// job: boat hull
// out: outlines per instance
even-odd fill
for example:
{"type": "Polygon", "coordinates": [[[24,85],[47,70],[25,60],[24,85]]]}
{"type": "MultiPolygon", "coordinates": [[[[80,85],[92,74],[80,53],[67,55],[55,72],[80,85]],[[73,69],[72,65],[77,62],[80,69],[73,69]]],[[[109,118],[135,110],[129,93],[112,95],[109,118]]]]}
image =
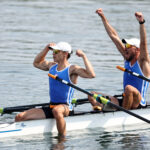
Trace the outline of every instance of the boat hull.
{"type": "MultiPolygon", "coordinates": [[[[150,126],[149,124],[124,112],[118,111],[114,112],[110,112],[104,113],[103,112],[99,113],[87,113],[83,115],[79,115],[71,116],[65,118],[66,122],[67,133],[69,131],[88,129],[95,128],[100,128],[103,130],[118,130],[118,128],[124,129],[129,126],[136,127],[144,124],[150,126]]],[[[33,120],[29,121],[17,122],[9,124],[4,124],[0,125],[0,138],[7,137],[17,136],[21,136],[35,134],[53,133],[57,133],[57,130],[56,123],[55,119],[44,119],[42,120],[33,120]]],[[[141,109],[133,110],[133,112],[147,119],[150,119],[150,108],[146,108],[148,109],[141,109]]]]}

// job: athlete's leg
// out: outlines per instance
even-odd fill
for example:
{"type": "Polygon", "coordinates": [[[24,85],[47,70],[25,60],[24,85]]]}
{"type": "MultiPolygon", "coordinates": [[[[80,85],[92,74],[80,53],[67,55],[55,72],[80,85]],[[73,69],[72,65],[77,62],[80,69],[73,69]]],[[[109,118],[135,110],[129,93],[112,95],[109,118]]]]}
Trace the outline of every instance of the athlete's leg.
{"type": "Polygon", "coordinates": [[[61,104],[56,106],[55,106],[52,111],[54,116],[56,120],[57,127],[59,135],[61,136],[65,136],[66,134],[66,123],[64,117],[69,115],[69,107],[67,105],[61,104]]]}
{"type": "Polygon", "coordinates": [[[42,119],[46,118],[45,114],[43,110],[39,108],[32,108],[34,109],[30,109],[26,111],[20,113],[16,115],[15,120],[16,122],[20,121],[31,120],[42,119]]]}
{"type": "Polygon", "coordinates": [[[140,92],[134,87],[130,85],[127,85],[125,88],[125,93],[124,91],[125,95],[123,101],[123,106],[124,108],[129,110],[130,109],[136,109],[139,105],[142,98],[140,92]]]}

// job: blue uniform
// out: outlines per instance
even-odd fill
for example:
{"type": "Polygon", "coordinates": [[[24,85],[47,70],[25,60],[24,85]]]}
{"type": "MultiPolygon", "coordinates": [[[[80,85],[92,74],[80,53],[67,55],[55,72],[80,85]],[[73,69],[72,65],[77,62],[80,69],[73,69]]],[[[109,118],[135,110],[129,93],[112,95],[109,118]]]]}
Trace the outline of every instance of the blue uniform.
{"type": "MultiPolygon", "coordinates": [[[[50,102],[53,103],[59,104],[63,103],[61,104],[67,103],[69,105],[69,109],[72,110],[72,104],[71,104],[74,92],[74,89],[71,87],[62,83],[61,82],[51,78],[50,76],[49,78],[49,88],[50,102]]],[[[69,66],[64,69],[60,71],[57,71],[57,66],[59,65],[56,65],[58,64],[54,65],[50,68],[49,73],[57,76],[62,79],[66,80],[67,82],[71,83],[69,72],[69,70],[70,66],[69,66]]]]}
{"type": "MultiPolygon", "coordinates": [[[[124,73],[124,78],[123,80],[124,90],[126,86],[129,85],[130,85],[138,89],[139,92],[141,93],[142,99],[140,104],[143,106],[147,105],[146,104],[146,102],[145,98],[146,92],[148,88],[149,84],[150,83],[144,80],[134,76],[129,73],[125,72],[124,73]]],[[[124,67],[129,70],[133,72],[135,72],[143,76],[144,76],[139,64],[138,65],[138,61],[137,60],[133,66],[131,66],[129,61],[125,61],[124,67]]]]}

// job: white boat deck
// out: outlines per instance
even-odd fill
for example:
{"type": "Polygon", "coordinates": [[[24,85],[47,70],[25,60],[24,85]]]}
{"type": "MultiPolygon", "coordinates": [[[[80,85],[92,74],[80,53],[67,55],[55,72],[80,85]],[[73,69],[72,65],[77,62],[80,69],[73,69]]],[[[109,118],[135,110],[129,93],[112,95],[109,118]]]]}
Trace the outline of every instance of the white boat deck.
{"type": "MultiPolygon", "coordinates": [[[[112,112],[102,113],[104,112],[98,113],[90,113],[82,115],[70,116],[65,118],[66,122],[67,130],[67,132],[77,130],[87,129],[96,128],[100,128],[103,130],[116,130],[119,128],[125,129],[127,127],[131,126],[133,127],[142,125],[146,125],[150,128],[150,124],[147,123],[124,112],[120,111],[115,111],[117,112],[112,112]]],[[[45,119],[41,120],[34,120],[21,122],[17,122],[9,124],[1,124],[0,127],[0,138],[7,137],[16,136],[20,136],[34,134],[43,134],[48,132],[53,133],[57,133],[57,131],[55,119],[45,119]]],[[[131,110],[135,113],[149,120],[150,118],[150,108],[145,108],[147,109],[143,109],[131,110]]]]}

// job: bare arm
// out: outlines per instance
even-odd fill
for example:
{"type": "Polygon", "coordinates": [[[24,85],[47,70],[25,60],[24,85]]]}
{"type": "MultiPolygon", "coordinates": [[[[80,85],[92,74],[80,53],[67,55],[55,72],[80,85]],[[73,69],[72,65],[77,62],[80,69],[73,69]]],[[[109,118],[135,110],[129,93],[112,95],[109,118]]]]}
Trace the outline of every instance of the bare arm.
{"type": "Polygon", "coordinates": [[[124,51],[125,47],[121,40],[120,39],[116,31],[109,23],[104,14],[102,9],[100,7],[97,11],[96,9],[96,12],[101,18],[105,28],[109,36],[116,46],[119,51],[122,55],[124,58],[124,51]]]}
{"type": "MultiPolygon", "coordinates": [[[[143,72],[145,76],[149,77],[150,76],[150,72],[149,59],[149,55],[147,46],[146,31],[144,24],[145,23],[141,24],[140,25],[140,53],[139,62],[143,72]]],[[[137,12],[135,13],[136,19],[139,21],[137,22],[142,22],[144,21],[144,17],[142,13],[141,12],[137,12]]]]}
{"type": "Polygon", "coordinates": [[[93,78],[95,77],[95,73],[93,68],[90,62],[85,54],[82,50],[77,50],[76,53],[77,56],[82,57],[85,65],[85,68],[83,68],[77,65],[73,65],[70,69],[70,74],[72,82],[75,83],[77,82],[77,77],[79,76],[85,78],[93,78]]]}
{"type": "Polygon", "coordinates": [[[56,64],[54,62],[50,62],[46,60],[45,59],[46,56],[49,50],[49,48],[47,48],[51,45],[49,43],[35,58],[33,64],[34,66],[42,70],[48,71],[50,67],[54,64],[56,64]]]}

